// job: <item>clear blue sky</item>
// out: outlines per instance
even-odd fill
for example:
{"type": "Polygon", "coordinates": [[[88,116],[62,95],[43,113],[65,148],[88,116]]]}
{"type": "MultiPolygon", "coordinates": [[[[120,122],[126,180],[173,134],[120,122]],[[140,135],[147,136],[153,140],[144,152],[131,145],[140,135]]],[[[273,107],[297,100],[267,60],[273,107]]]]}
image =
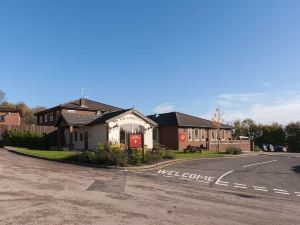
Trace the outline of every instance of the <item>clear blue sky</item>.
{"type": "Polygon", "coordinates": [[[134,106],[140,111],[146,114],[176,110],[209,118],[214,109],[219,106],[225,112],[227,120],[238,118],[251,117],[263,122],[286,122],[300,118],[300,0],[227,0],[194,0],[183,1],[171,0],[111,0],[107,1],[95,0],[25,0],[0,0],[0,89],[6,92],[8,100],[13,102],[26,101],[30,106],[43,105],[49,107],[80,97],[83,86],[89,98],[125,108],[134,106]]]}

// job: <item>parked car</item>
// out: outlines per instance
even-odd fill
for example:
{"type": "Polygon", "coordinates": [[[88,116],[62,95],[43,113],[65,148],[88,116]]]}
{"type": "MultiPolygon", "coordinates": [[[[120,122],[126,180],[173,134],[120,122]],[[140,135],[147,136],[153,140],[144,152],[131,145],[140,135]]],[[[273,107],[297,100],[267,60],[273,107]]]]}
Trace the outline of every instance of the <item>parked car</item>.
{"type": "Polygon", "coordinates": [[[274,152],[286,152],[286,147],[278,145],[275,145],[274,148],[274,152]]]}
{"type": "Polygon", "coordinates": [[[270,152],[274,152],[274,150],[275,150],[273,145],[272,144],[268,144],[267,147],[268,151],[270,152]]]}
{"type": "Polygon", "coordinates": [[[267,144],[258,144],[258,148],[260,148],[263,152],[267,152],[268,151],[267,144]]]}

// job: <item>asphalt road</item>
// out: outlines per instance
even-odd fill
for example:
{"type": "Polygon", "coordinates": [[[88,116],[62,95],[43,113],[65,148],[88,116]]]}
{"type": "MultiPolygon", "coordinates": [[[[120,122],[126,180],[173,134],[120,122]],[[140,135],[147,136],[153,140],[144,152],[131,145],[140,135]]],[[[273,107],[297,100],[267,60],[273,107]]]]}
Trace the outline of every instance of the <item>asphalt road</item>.
{"type": "Polygon", "coordinates": [[[291,170],[300,165],[299,158],[283,158],[267,156],[251,157],[235,159],[221,159],[199,160],[183,164],[178,164],[162,169],[168,171],[169,175],[158,174],[158,170],[136,173],[113,170],[89,168],[53,162],[17,155],[0,149],[0,224],[44,224],[132,224],[141,225],[148,224],[163,225],[168,224],[239,225],[245,224],[250,225],[295,225],[300,223],[300,198],[291,193],[299,191],[299,169],[291,170]],[[268,192],[251,190],[253,185],[264,185],[268,192]],[[273,191],[277,184],[279,189],[285,189],[289,194],[278,194],[273,191]],[[247,185],[247,189],[241,189],[231,186],[237,182],[247,185]],[[247,165],[271,161],[258,165],[243,167],[247,165]],[[219,180],[228,186],[215,184],[219,180]]]}
{"type": "Polygon", "coordinates": [[[231,190],[238,190],[248,194],[259,193],[277,197],[287,197],[300,201],[300,155],[294,154],[277,154],[276,153],[269,155],[259,155],[255,156],[226,159],[221,158],[215,159],[203,159],[177,164],[161,169],[144,172],[142,173],[161,180],[165,179],[176,182],[187,183],[197,186],[205,186],[222,189],[231,190]]]}

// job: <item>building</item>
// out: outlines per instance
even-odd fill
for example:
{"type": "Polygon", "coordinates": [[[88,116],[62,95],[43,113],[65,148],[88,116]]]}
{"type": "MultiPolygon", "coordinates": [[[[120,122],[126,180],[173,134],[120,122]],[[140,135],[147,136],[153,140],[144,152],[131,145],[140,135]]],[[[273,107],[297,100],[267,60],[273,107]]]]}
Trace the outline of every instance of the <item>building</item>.
{"type": "Polygon", "coordinates": [[[40,112],[36,114],[39,125],[57,126],[57,138],[58,148],[64,148],[81,150],[94,149],[96,148],[97,144],[116,143],[122,143],[129,147],[129,138],[131,134],[141,134],[143,145],[149,148],[153,148],[153,128],[158,125],[153,121],[136,110],[134,109],[129,109],[125,110],[120,108],[97,102],[86,99],[78,99],[40,112]]]}
{"type": "Polygon", "coordinates": [[[186,149],[188,145],[206,148],[212,150],[216,150],[218,143],[218,137],[220,137],[220,151],[224,150],[230,145],[234,145],[240,148],[245,151],[250,151],[250,142],[238,140],[239,141],[232,140],[232,133],[233,127],[221,123],[218,130],[213,124],[213,122],[208,120],[177,112],[171,112],[169,113],[159,114],[147,116],[149,118],[157,123],[159,127],[154,130],[154,136],[153,134],[154,141],[170,149],[177,149],[181,150],[186,149]]]}
{"type": "Polygon", "coordinates": [[[0,108],[0,125],[15,125],[19,126],[21,122],[20,115],[20,110],[13,108],[0,108]]]}

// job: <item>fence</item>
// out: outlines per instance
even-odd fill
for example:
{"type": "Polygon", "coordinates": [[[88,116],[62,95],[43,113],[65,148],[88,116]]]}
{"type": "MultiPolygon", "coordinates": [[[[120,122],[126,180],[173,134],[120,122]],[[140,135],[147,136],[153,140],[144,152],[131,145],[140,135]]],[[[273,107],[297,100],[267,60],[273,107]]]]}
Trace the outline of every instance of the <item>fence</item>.
{"type": "Polygon", "coordinates": [[[6,133],[11,130],[25,131],[36,132],[34,133],[45,134],[49,134],[57,130],[56,129],[54,126],[45,126],[27,125],[0,125],[0,136],[6,133]]]}

